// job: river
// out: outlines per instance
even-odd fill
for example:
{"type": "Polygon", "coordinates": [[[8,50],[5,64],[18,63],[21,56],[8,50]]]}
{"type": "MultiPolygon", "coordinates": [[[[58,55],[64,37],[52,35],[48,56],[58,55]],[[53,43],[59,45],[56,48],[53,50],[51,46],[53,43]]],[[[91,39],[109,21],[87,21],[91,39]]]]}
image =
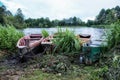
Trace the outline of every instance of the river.
{"type": "MultiPolygon", "coordinates": [[[[97,28],[87,27],[72,27],[70,29],[70,27],[66,29],[68,29],[75,32],[75,34],[90,34],[91,36],[92,43],[93,41],[95,45],[97,42],[97,44],[101,44],[102,40],[104,40],[105,36],[103,36],[105,31],[104,30],[104,29],[97,28]]],[[[38,33],[36,34],[40,33],[42,33],[40,32],[44,29],[50,33],[48,34],[55,34],[53,33],[57,32],[57,28],[27,28],[23,30],[24,34],[27,35],[36,33],[34,34],[38,33]]],[[[62,28],[64,30],[67,28],[62,28]]]]}

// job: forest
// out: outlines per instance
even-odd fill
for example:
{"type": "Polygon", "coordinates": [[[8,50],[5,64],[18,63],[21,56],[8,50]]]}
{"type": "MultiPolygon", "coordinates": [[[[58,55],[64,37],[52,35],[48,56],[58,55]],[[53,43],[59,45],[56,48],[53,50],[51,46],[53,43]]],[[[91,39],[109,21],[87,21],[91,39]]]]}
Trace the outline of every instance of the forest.
{"type": "Polygon", "coordinates": [[[99,25],[108,25],[117,21],[120,19],[120,6],[116,6],[116,7],[110,9],[106,9],[106,11],[104,8],[100,10],[102,11],[99,12],[99,14],[97,14],[95,20],[89,20],[86,22],[82,21],[79,17],[74,16],[69,18],[65,18],[62,20],[54,19],[56,20],[50,20],[49,17],[43,18],[43,17],[35,19],[33,18],[29,18],[25,19],[25,17],[20,8],[18,8],[15,15],[11,14],[13,13],[7,9],[6,6],[2,5],[0,8],[0,24],[5,25],[12,25],[16,28],[18,29],[30,27],[46,28],[50,27],[63,26],[84,26],[99,25]]]}

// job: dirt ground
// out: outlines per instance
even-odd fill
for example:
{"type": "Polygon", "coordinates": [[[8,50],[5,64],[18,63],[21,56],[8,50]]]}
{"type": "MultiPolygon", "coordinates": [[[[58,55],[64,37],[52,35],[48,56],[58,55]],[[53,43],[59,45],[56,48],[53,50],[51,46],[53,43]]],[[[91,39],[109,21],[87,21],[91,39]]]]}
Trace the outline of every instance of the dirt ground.
{"type": "Polygon", "coordinates": [[[1,57],[0,60],[0,80],[19,80],[19,78],[23,75],[31,73],[32,71],[40,67],[39,66],[39,65],[33,62],[27,62],[29,61],[24,62],[20,62],[22,61],[16,57],[11,56],[3,57],[3,55],[0,56],[1,57]],[[29,71],[28,69],[29,67],[29,71]]]}

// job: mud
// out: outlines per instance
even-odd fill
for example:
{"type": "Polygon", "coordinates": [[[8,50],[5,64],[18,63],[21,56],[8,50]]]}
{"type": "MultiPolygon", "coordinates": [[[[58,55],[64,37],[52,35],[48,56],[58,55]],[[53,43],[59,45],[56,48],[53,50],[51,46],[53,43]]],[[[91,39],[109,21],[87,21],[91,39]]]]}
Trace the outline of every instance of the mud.
{"type": "Polygon", "coordinates": [[[1,58],[0,61],[0,80],[19,80],[20,77],[24,75],[29,73],[35,69],[39,69],[39,65],[40,67],[39,63],[32,62],[32,59],[33,61],[36,57],[40,57],[43,55],[41,54],[31,55],[31,53],[28,53],[22,57],[21,58],[18,54],[13,56],[8,56],[4,58],[1,58]],[[29,70],[26,69],[29,68],[29,70]]]}

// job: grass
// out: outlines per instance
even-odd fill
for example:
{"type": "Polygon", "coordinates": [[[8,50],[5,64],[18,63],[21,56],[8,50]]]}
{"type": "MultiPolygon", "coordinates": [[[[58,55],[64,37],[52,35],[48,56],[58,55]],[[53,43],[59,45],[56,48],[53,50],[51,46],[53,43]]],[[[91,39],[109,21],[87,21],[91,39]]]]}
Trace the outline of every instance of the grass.
{"type": "Polygon", "coordinates": [[[87,78],[90,74],[89,73],[88,75],[89,71],[88,72],[86,71],[84,75],[84,72],[82,75],[81,72],[77,71],[79,72],[75,71],[71,71],[67,74],[63,74],[59,73],[58,74],[54,74],[50,73],[52,74],[48,73],[45,73],[40,70],[35,70],[34,72],[28,75],[25,75],[20,78],[20,80],[86,80],[87,78]],[[86,73],[87,72],[87,75],[86,73]]]}
{"type": "Polygon", "coordinates": [[[71,65],[73,66],[73,70],[71,70],[66,74],[60,74],[62,73],[55,74],[49,73],[45,73],[38,69],[39,70],[34,70],[31,74],[27,75],[23,75],[20,79],[21,80],[104,80],[100,77],[100,73],[101,75],[103,74],[99,72],[103,71],[103,68],[98,68],[91,66],[81,67],[81,68],[77,65],[71,65]]]}
{"type": "Polygon", "coordinates": [[[21,79],[19,80],[59,80],[60,76],[58,75],[53,74],[43,73],[43,72],[39,70],[35,70],[32,74],[21,77],[21,79]]]}
{"type": "Polygon", "coordinates": [[[42,31],[42,36],[45,38],[49,36],[49,34],[44,28],[42,31]]]}
{"type": "Polygon", "coordinates": [[[75,36],[74,32],[67,29],[65,30],[60,29],[62,28],[58,28],[58,30],[56,34],[55,35],[55,39],[54,37],[53,42],[56,46],[54,50],[57,51],[58,49],[59,53],[69,53],[76,52],[80,52],[80,47],[81,49],[80,43],[80,39],[79,39],[75,36]]]}

